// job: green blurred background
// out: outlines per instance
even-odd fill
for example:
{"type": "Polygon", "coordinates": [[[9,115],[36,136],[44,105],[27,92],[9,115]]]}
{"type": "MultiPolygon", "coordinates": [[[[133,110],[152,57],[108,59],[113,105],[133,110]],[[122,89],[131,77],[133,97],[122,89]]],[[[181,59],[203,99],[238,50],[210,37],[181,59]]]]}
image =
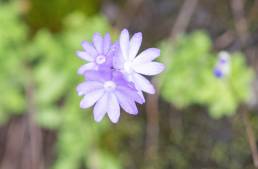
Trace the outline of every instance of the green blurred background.
{"type": "Polygon", "coordinates": [[[130,0],[0,0],[0,169],[7,169],[253,169],[258,158],[256,143],[258,132],[258,91],[257,87],[258,57],[258,0],[130,0]],[[91,110],[81,110],[79,106],[80,98],[76,93],[76,86],[84,79],[77,74],[77,69],[84,63],[74,55],[76,51],[81,49],[80,43],[84,40],[90,40],[94,32],[110,32],[114,40],[118,37],[120,30],[126,27],[132,33],[140,31],[144,34],[143,48],[156,47],[161,49],[160,61],[166,65],[166,71],[153,79],[158,92],[154,95],[147,95],[147,104],[138,107],[141,112],[135,118],[123,112],[118,125],[111,124],[107,118],[100,123],[94,122],[91,110]],[[218,53],[223,50],[231,54],[231,72],[227,77],[220,79],[214,77],[213,70],[218,58],[218,53]]]}

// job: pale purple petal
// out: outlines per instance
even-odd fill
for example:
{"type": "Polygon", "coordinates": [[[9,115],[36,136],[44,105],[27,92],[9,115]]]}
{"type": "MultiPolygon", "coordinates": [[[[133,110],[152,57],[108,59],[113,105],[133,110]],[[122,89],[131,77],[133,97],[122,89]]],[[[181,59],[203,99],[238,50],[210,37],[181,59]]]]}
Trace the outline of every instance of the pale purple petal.
{"type": "Polygon", "coordinates": [[[109,33],[107,33],[104,38],[103,47],[103,53],[106,54],[109,52],[111,45],[111,38],[109,33]]]}
{"type": "Polygon", "coordinates": [[[139,32],[139,33],[134,34],[130,41],[129,57],[130,59],[134,59],[138,52],[140,48],[142,41],[142,33],[139,32]]]}
{"type": "Polygon", "coordinates": [[[134,86],[132,82],[128,82],[125,78],[123,74],[124,73],[122,73],[119,71],[113,71],[112,74],[112,80],[115,81],[116,81],[116,83],[120,86],[129,87],[133,88],[133,86],[134,86]]]}
{"type": "Polygon", "coordinates": [[[86,52],[82,51],[77,51],[77,56],[82,59],[88,61],[92,62],[93,60],[94,62],[94,57],[90,55],[86,52]]]}
{"type": "Polygon", "coordinates": [[[111,45],[107,53],[106,54],[106,60],[107,58],[106,65],[107,65],[111,67],[114,65],[112,64],[115,56],[115,54],[116,56],[119,48],[119,46],[118,42],[116,42],[112,45],[111,45]]]}
{"type": "Polygon", "coordinates": [[[96,68],[96,64],[92,62],[90,63],[85,64],[78,69],[78,74],[83,74],[86,72],[84,71],[91,70],[92,70],[96,68]]]}
{"type": "Polygon", "coordinates": [[[133,102],[130,98],[129,99],[127,95],[121,92],[117,91],[115,91],[116,98],[117,98],[120,105],[127,113],[135,115],[138,114],[138,111],[136,106],[134,102],[134,100],[133,102]]]}
{"type": "Polygon", "coordinates": [[[148,93],[153,94],[155,93],[155,90],[153,86],[148,79],[147,79],[141,75],[136,73],[133,76],[133,82],[135,83],[136,87],[136,88],[148,93]]]}
{"type": "Polygon", "coordinates": [[[135,65],[133,68],[135,72],[145,75],[156,75],[162,72],[164,69],[165,68],[164,65],[158,62],[150,62],[148,63],[135,65]]]}
{"type": "Polygon", "coordinates": [[[95,104],[97,100],[98,100],[103,96],[104,92],[104,90],[102,89],[98,90],[95,90],[86,94],[83,98],[81,102],[80,103],[80,107],[85,109],[90,107],[95,104]]]}
{"type": "Polygon", "coordinates": [[[114,55],[118,55],[119,49],[119,44],[120,43],[116,42],[114,44],[110,46],[109,50],[106,55],[110,57],[113,57],[114,55]]]}
{"type": "Polygon", "coordinates": [[[146,50],[145,50],[136,57],[133,62],[135,63],[133,64],[140,64],[150,62],[156,58],[160,55],[160,50],[156,48],[150,48],[146,50]]]}
{"type": "MultiPolygon", "coordinates": [[[[137,92],[139,96],[140,96],[143,101],[144,104],[145,102],[145,100],[143,92],[141,90],[137,90],[139,91],[137,92]]],[[[140,102],[140,104],[141,104],[141,103],[140,102]]]]}
{"type": "Polygon", "coordinates": [[[138,92],[138,90],[133,82],[129,81],[126,80],[122,73],[118,71],[114,71],[113,74],[113,78],[112,80],[116,82],[117,86],[117,90],[123,93],[126,93],[130,98],[138,103],[143,104],[145,102],[144,98],[142,94],[138,92]]]}
{"type": "Polygon", "coordinates": [[[99,69],[98,71],[93,70],[91,71],[86,71],[84,74],[84,75],[86,79],[86,80],[91,81],[96,81],[104,83],[103,82],[113,79],[112,78],[112,72],[107,70],[103,70],[99,69]]]}
{"type": "Polygon", "coordinates": [[[145,101],[139,94],[137,90],[133,90],[124,86],[119,86],[118,85],[117,90],[122,93],[126,93],[129,97],[138,103],[143,104],[145,101]]]}
{"type": "Polygon", "coordinates": [[[117,123],[119,119],[120,115],[120,109],[118,101],[115,95],[111,93],[110,92],[108,99],[109,97],[108,104],[109,102],[107,112],[110,119],[113,123],[117,123]]]}
{"type": "Polygon", "coordinates": [[[129,42],[129,33],[127,29],[125,29],[121,32],[120,39],[120,47],[122,52],[122,56],[126,59],[128,58],[129,42]]]}
{"type": "Polygon", "coordinates": [[[119,53],[118,55],[114,56],[113,59],[113,67],[118,70],[119,70],[123,69],[123,65],[125,61],[123,57],[120,57],[119,53]]]}
{"type": "Polygon", "coordinates": [[[93,37],[93,43],[95,47],[96,48],[98,53],[100,54],[103,53],[103,39],[101,35],[99,34],[101,33],[95,33],[93,37]]]}
{"type": "Polygon", "coordinates": [[[83,41],[82,44],[83,47],[88,54],[94,57],[98,55],[96,54],[98,54],[96,50],[92,44],[86,41],[83,41]]]}
{"type": "Polygon", "coordinates": [[[88,82],[84,82],[78,85],[77,87],[77,91],[80,96],[83,95],[87,94],[89,92],[93,92],[91,91],[97,90],[103,88],[103,84],[99,82],[95,81],[86,81],[88,82]]]}
{"type": "Polygon", "coordinates": [[[93,112],[95,121],[100,122],[102,120],[106,113],[108,108],[108,99],[107,94],[104,94],[101,99],[97,101],[96,105],[94,107],[93,112]]]}

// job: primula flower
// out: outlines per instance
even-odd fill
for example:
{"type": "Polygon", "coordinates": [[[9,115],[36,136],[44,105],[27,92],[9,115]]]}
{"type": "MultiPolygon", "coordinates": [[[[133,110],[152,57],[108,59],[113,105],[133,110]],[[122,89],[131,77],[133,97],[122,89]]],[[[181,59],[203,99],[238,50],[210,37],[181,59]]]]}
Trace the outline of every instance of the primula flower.
{"type": "Polygon", "coordinates": [[[230,56],[228,52],[223,51],[219,53],[218,56],[219,57],[216,65],[214,69],[214,75],[218,78],[222,78],[228,75],[229,75],[230,71],[230,56]]]}
{"type": "Polygon", "coordinates": [[[113,123],[117,123],[119,119],[120,113],[120,105],[128,114],[136,115],[138,112],[135,102],[142,104],[143,102],[142,98],[137,94],[137,91],[132,83],[129,83],[125,80],[120,72],[113,71],[107,70],[92,71],[88,71],[84,73],[85,77],[87,81],[83,82],[77,87],[77,91],[79,94],[84,96],[80,103],[80,107],[85,109],[90,107],[95,104],[93,111],[94,115],[94,119],[98,122],[102,120],[107,112],[108,116],[113,123]]]}
{"type": "Polygon", "coordinates": [[[77,54],[80,58],[89,62],[79,68],[78,73],[84,75],[85,81],[77,86],[77,90],[78,94],[83,97],[80,103],[81,108],[85,109],[93,106],[93,112],[95,121],[100,122],[106,113],[113,123],[117,123],[120,116],[120,106],[126,112],[135,115],[139,112],[135,103],[143,104],[145,101],[142,91],[149,93],[154,94],[155,90],[152,84],[142,75],[154,75],[158,74],[164,70],[164,64],[152,61],[160,55],[160,50],[155,48],[151,48],[144,51],[137,56],[142,40],[142,34],[138,33],[134,34],[130,41],[129,37],[129,33],[125,28],[121,33],[119,42],[112,44],[111,39],[109,34],[106,34],[104,38],[98,33],[95,33],[93,37],[93,44],[85,41],[81,44],[86,51],[78,51],[77,54]]]}
{"type": "Polygon", "coordinates": [[[99,33],[95,33],[93,37],[93,43],[88,43],[90,42],[84,41],[82,43],[82,47],[83,47],[85,51],[77,51],[77,56],[84,60],[88,61],[90,63],[87,63],[80,67],[78,71],[79,74],[83,74],[85,71],[90,70],[96,70],[101,66],[111,67],[112,65],[112,58],[115,52],[117,46],[116,42],[115,44],[112,44],[111,38],[109,34],[107,33],[103,39],[99,33]]]}
{"type": "Polygon", "coordinates": [[[151,94],[155,94],[155,90],[153,86],[148,79],[143,76],[144,75],[156,75],[160,73],[164,70],[164,65],[158,62],[152,61],[155,59],[160,55],[160,50],[155,48],[150,48],[146,50],[145,50],[138,55],[137,54],[140,48],[142,41],[142,33],[137,33],[133,35],[131,39],[129,39],[129,33],[127,29],[124,29],[121,33],[119,41],[120,50],[114,57],[113,62],[113,66],[124,74],[127,80],[133,82],[135,85],[140,94],[142,94],[141,92],[143,91],[151,94]]]}

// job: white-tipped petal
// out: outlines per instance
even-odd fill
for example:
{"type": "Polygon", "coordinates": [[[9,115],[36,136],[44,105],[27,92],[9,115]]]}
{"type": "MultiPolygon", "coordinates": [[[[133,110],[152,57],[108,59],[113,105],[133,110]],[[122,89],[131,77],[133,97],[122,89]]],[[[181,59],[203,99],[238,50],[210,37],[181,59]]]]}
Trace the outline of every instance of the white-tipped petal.
{"type": "Polygon", "coordinates": [[[116,123],[118,122],[120,115],[120,109],[118,101],[115,95],[111,93],[108,98],[109,98],[109,99],[108,103],[109,101],[107,112],[109,117],[111,121],[111,122],[116,123]]]}
{"type": "Polygon", "coordinates": [[[92,62],[93,60],[94,62],[94,57],[87,53],[88,52],[81,51],[77,51],[77,53],[76,53],[78,57],[84,60],[92,62]]]}
{"type": "Polygon", "coordinates": [[[121,32],[119,44],[120,44],[120,50],[121,48],[123,58],[127,59],[128,58],[129,50],[128,52],[129,48],[129,33],[127,29],[125,29],[121,32]]]}
{"type": "Polygon", "coordinates": [[[108,108],[108,98],[107,94],[104,94],[100,100],[98,101],[97,101],[96,105],[95,105],[93,110],[94,118],[96,122],[100,122],[102,120],[106,113],[108,108]]]}
{"type": "Polygon", "coordinates": [[[78,74],[84,74],[85,71],[90,70],[94,70],[96,68],[96,64],[92,62],[90,63],[85,64],[78,69],[78,74]]]}
{"type": "Polygon", "coordinates": [[[133,68],[135,72],[145,75],[156,75],[160,73],[164,70],[165,66],[162,64],[158,62],[151,62],[143,64],[135,65],[133,68]]]}
{"type": "Polygon", "coordinates": [[[83,40],[82,45],[85,50],[85,52],[86,52],[93,57],[94,57],[98,54],[96,50],[92,44],[86,41],[84,41],[83,40]]]}
{"type": "Polygon", "coordinates": [[[93,36],[93,43],[96,49],[99,54],[103,53],[103,39],[101,35],[99,34],[101,33],[95,33],[93,36]]]}
{"type": "Polygon", "coordinates": [[[112,41],[111,43],[111,38],[109,33],[107,33],[104,38],[103,43],[103,53],[106,54],[109,52],[111,45],[112,41]]]}
{"type": "Polygon", "coordinates": [[[156,48],[151,48],[147,49],[142,52],[135,58],[133,62],[135,63],[133,64],[141,64],[150,62],[157,58],[159,55],[160,57],[160,50],[156,48]]]}
{"type": "Polygon", "coordinates": [[[134,34],[130,41],[129,55],[129,59],[134,59],[138,52],[140,48],[142,41],[142,33],[139,32],[139,33],[134,34]]]}
{"type": "Polygon", "coordinates": [[[103,88],[103,84],[99,82],[95,81],[87,81],[85,82],[84,82],[78,85],[76,89],[77,89],[77,91],[80,96],[82,95],[86,95],[86,94],[95,90],[99,90],[99,89],[103,88]]]}
{"type": "Polygon", "coordinates": [[[98,101],[101,98],[104,93],[104,90],[102,89],[98,90],[97,90],[90,92],[84,96],[80,103],[80,107],[84,109],[88,108],[95,104],[97,100],[98,101]]]}
{"type": "Polygon", "coordinates": [[[147,78],[146,80],[146,78],[139,74],[135,73],[133,76],[133,81],[135,84],[137,89],[141,90],[150,94],[154,94],[155,92],[155,90],[153,86],[147,78]]]}
{"type": "Polygon", "coordinates": [[[129,98],[128,97],[128,96],[121,92],[117,91],[116,90],[115,94],[121,107],[128,113],[134,115],[138,114],[138,110],[136,106],[134,101],[133,101],[129,98]]]}

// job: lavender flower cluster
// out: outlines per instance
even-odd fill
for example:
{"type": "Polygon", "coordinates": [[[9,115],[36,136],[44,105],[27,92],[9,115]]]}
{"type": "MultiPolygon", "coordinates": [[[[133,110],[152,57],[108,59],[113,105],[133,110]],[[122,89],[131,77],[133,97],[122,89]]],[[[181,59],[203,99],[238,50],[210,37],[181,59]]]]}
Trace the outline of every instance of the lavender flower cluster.
{"type": "Polygon", "coordinates": [[[118,41],[112,43],[110,35],[108,33],[103,37],[98,33],[94,34],[92,43],[86,41],[82,42],[83,51],[78,51],[77,53],[78,57],[88,62],[79,68],[78,73],[85,77],[85,81],[77,86],[77,93],[84,98],[80,101],[80,107],[84,109],[94,106],[93,111],[95,121],[100,122],[106,114],[113,123],[117,123],[120,116],[120,107],[126,112],[133,115],[139,114],[136,103],[143,104],[145,101],[143,93],[144,92],[151,94],[155,94],[155,89],[148,79],[146,79],[143,75],[151,76],[152,75],[156,75],[160,73],[164,70],[164,65],[158,62],[153,61],[160,55],[160,50],[156,48],[150,48],[138,54],[142,41],[142,33],[137,33],[133,35],[131,39],[128,30],[124,29],[121,33],[118,41]]]}

